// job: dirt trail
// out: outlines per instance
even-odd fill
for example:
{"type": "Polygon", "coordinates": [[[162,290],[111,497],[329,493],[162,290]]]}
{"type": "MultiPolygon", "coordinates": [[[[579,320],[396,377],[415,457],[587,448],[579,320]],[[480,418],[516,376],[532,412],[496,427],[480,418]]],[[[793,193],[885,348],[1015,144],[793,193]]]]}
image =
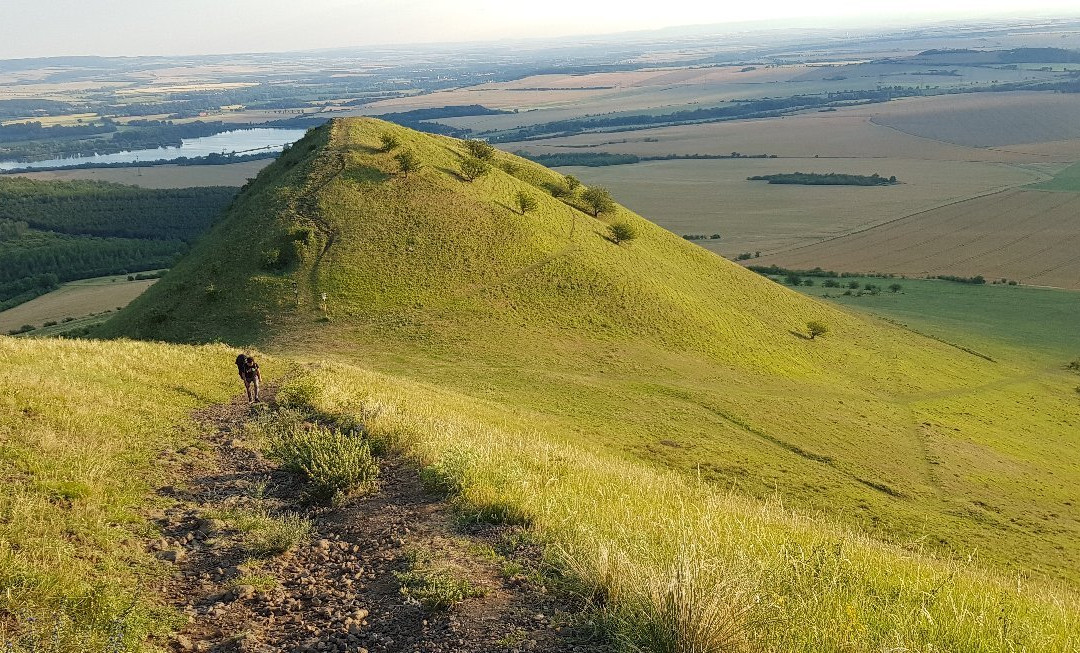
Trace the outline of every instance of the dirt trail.
{"type": "MultiPolygon", "coordinates": [[[[424,491],[415,468],[402,460],[382,460],[378,490],[334,508],[314,508],[302,503],[302,481],[263,457],[245,437],[244,423],[270,408],[265,405],[251,407],[238,398],[229,404],[209,407],[196,415],[205,445],[166,455],[162,465],[170,466],[174,484],[158,490],[176,503],[153,515],[163,536],[149,544],[159,557],[175,565],[175,573],[158,588],[168,603],[187,616],[187,624],[169,642],[158,642],[174,651],[318,651],[322,652],[473,651],[604,651],[608,647],[593,638],[565,601],[550,593],[537,573],[539,552],[517,528],[486,525],[463,527],[443,500],[424,491]],[[415,562],[418,550],[435,563],[448,565],[484,593],[442,611],[430,610],[403,596],[396,572],[407,572],[415,562]],[[312,522],[311,536],[287,553],[253,558],[238,514],[290,515],[301,515],[312,522]]],[[[274,388],[267,388],[266,397],[273,404],[274,388]]]]}

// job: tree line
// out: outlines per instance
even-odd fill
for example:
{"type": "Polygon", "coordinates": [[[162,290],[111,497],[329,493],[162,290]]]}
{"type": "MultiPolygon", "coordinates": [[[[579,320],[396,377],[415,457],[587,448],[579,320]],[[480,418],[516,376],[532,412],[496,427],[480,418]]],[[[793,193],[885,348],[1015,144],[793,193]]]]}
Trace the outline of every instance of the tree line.
{"type": "Polygon", "coordinates": [[[26,223],[30,228],[64,234],[143,239],[193,241],[207,229],[216,215],[226,207],[238,191],[232,187],[208,187],[169,189],[149,189],[104,182],[84,180],[59,182],[41,181],[20,177],[1,177],[0,182],[0,220],[26,223]]]}
{"type": "Polygon", "coordinates": [[[207,229],[236,193],[236,188],[147,189],[95,181],[40,181],[17,177],[0,178],[0,311],[56,288],[59,283],[78,279],[135,272],[168,267],[207,229]]]}
{"type": "Polygon", "coordinates": [[[813,185],[839,185],[872,186],[892,185],[898,183],[896,176],[883,177],[876,173],[868,175],[837,173],[811,173],[795,172],[753,176],[747,177],[747,180],[755,181],[762,180],[772,184],[813,185]]]}

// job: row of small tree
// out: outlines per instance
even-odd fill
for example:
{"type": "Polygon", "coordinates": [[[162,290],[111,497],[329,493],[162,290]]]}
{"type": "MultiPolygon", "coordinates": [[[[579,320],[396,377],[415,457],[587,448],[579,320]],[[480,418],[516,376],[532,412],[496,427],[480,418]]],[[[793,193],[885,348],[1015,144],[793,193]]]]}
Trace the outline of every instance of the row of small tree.
{"type": "MultiPolygon", "coordinates": [[[[463,141],[466,152],[459,165],[459,177],[468,182],[472,182],[484,176],[490,171],[496,150],[489,142],[475,139],[467,139],[463,141]]],[[[609,191],[599,186],[586,187],[579,198],[593,218],[613,211],[616,205],[609,191]]],[[[550,193],[557,198],[574,199],[582,185],[578,179],[571,175],[567,175],[561,180],[549,185],[550,193]]],[[[403,150],[393,155],[400,173],[406,178],[421,167],[420,159],[410,150],[403,150]]],[[[608,226],[609,238],[617,244],[637,237],[637,229],[628,221],[620,221],[608,226]]],[[[526,191],[520,190],[514,195],[513,206],[522,216],[540,206],[538,200],[526,191]]],[[[380,136],[381,152],[391,152],[400,148],[400,140],[393,134],[385,133],[380,136]]]]}

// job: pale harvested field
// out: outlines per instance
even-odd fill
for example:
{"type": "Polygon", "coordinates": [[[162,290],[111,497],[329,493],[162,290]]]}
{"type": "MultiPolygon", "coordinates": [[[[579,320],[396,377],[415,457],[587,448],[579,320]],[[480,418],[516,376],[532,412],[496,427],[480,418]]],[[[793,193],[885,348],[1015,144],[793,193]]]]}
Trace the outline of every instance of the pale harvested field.
{"type": "Polygon", "coordinates": [[[181,188],[203,186],[241,186],[250,178],[254,178],[263,168],[272,163],[274,159],[262,159],[240,163],[221,165],[193,166],[180,166],[168,165],[139,168],[111,168],[62,170],[24,173],[16,173],[20,176],[45,180],[64,180],[85,179],[112,182],[150,188],[181,188]]]}
{"type": "MultiPolygon", "coordinates": [[[[1055,143],[1052,147],[1025,147],[981,148],[953,144],[905,133],[893,128],[872,123],[872,119],[887,109],[894,115],[907,110],[924,111],[927,104],[948,107],[952,96],[936,97],[846,108],[833,112],[815,112],[781,118],[724,122],[608,133],[597,133],[505,144],[500,147],[511,151],[521,149],[536,153],[584,152],[596,151],[650,155],[703,153],[720,154],[733,152],[777,154],[782,157],[889,158],[1020,163],[1069,163],[1080,159],[1080,139],[1055,143]]],[[[1053,104],[1056,94],[1044,94],[1043,98],[1053,104]]],[[[1025,113],[1018,111],[1014,120],[1023,121],[1025,113]]]]}
{"type": "Polygon", "coordinates": [[[67,317],[77,318],[116,309],[127,305],[157,280],[127,281],[124,275],[83,280],[67,283],[52,292],[0,313],[0,333],[6,333],[27,324],[39,327],[46,321],[59,321],[67,317]]]}
{"type": "Polygon", "coordinates": [[[765,257],[754,262],[797,268],[820,267],[839,271],[893,273],[915,276],[939,275],[982,276],[988,279],[1007,278],[1026,284],[1080,289],[1080,193],[1010,190],[899,219],[845,236],[765,257]]]}
{"type": "Polygon", "coordinates": [[[933,98],[912,98],[900,103],[889,103],[873,114],[872,122],[921,137],[973,147],[992,147],[1016,144],[1053,142],[1080,138],[1080,94],[1026,93],[986,93],[955,95],[933,98]]]}
{"type": "Polygon", "coordinates": [[[80,122],[92,123],[100,119],[99,115],[95,113],[85,113],[81,114],[72,114],[60,116],[51,116],[26,118],[4,121],[0,124],[8,125],[32,122],[38,122],[44,127],[49,127],[58,125],[71,126],[80,124],[80,122]]]}
{"type": "Polygon", "coordinates": [[[559,168],[561,172],[573,174],[587,183],[608,187],[618,201],[677,234],[721,234],[723,239],[698,241],[701,245],[729,257],[748,251],[773,251],[810,243],[967,198],[1047,178],[1046,174],[1027,167],[992,163],[963,163],[901,159],[775,159],[664,161],[596,168],[559,168]],[[797,171],[895,175],[903,184],[881,187],[774,185],[746,180],[747,176],[797,171]]]}
{"type": "MultiPolygon", "coordinates": [[[[368,115],[450,105],[479,104],[492,108],[521,111],[512,115],[474,116],[442,120],[440,122],[479,131],[502,129],[617,111],[646,111],[650,113],[666,113],[715,105],[719,102],[784,94],[812,93],[830,89],[852,88],[850,81],[823,81],[819,70],[802,65],[791,65],[741,72],[739,67],[697,68],[670,68],[642,71],[613,72],[584,75],[539,75],[508,82],[486,84],[379,102],[364,107],[360,113],[368,115]]],[[[876,87],[876,81],[866,83],[876,87]]]]}

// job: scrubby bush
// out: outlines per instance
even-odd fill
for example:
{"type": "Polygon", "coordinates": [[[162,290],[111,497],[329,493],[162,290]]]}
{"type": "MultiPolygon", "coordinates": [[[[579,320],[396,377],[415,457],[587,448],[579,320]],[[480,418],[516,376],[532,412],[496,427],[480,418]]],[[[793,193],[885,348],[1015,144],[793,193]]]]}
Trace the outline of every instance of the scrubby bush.
{"type": "Polygon", "coordinates": [[[608,226],[609,237],[617,244],[635,239],[638,235],[637,228],[629,222],[625,221],[618,221],[608,226]]]}
{"type": "Polygon", "coordinates": [[[902,290],[902,286],[898,283],[894,283],[889,286],[889,290],[894,293],[898,293],[902,290]]]}
{"type": "Polygon", "coordinates": [[[303,475],[309,484],[306,494],[317,503],[329,504],[337,503],[351,492],[373,489],[378,473],[378,466],[368,444],[359,432],[346,432],[304,422],[300,425],[278,431],[269,442],[269,456],[281,462],[286,469],[303,475]]]}
{"type": "Polygon", "coordinates": [[[811,340],[815,339],[818,336],[827,334],[829,332],[829,328],[823,323],[819,321],[807,321],[807,332],[811,340]]]}
{"type": "Polygon", "coordinates": [[[520,189],[515,196],[514,203],[520,214],[524,215],[528,212],[535,210],[538,205],[537,201],[532,195],[520,189]]]}
{"type": "Polygon", "coordinates": [[[581,183],[577,178],[572,175],[566,175],[564,178],[564,182],[565,186],[569,193],[569,194],[573,194],[581,184],[581,183]]]}

